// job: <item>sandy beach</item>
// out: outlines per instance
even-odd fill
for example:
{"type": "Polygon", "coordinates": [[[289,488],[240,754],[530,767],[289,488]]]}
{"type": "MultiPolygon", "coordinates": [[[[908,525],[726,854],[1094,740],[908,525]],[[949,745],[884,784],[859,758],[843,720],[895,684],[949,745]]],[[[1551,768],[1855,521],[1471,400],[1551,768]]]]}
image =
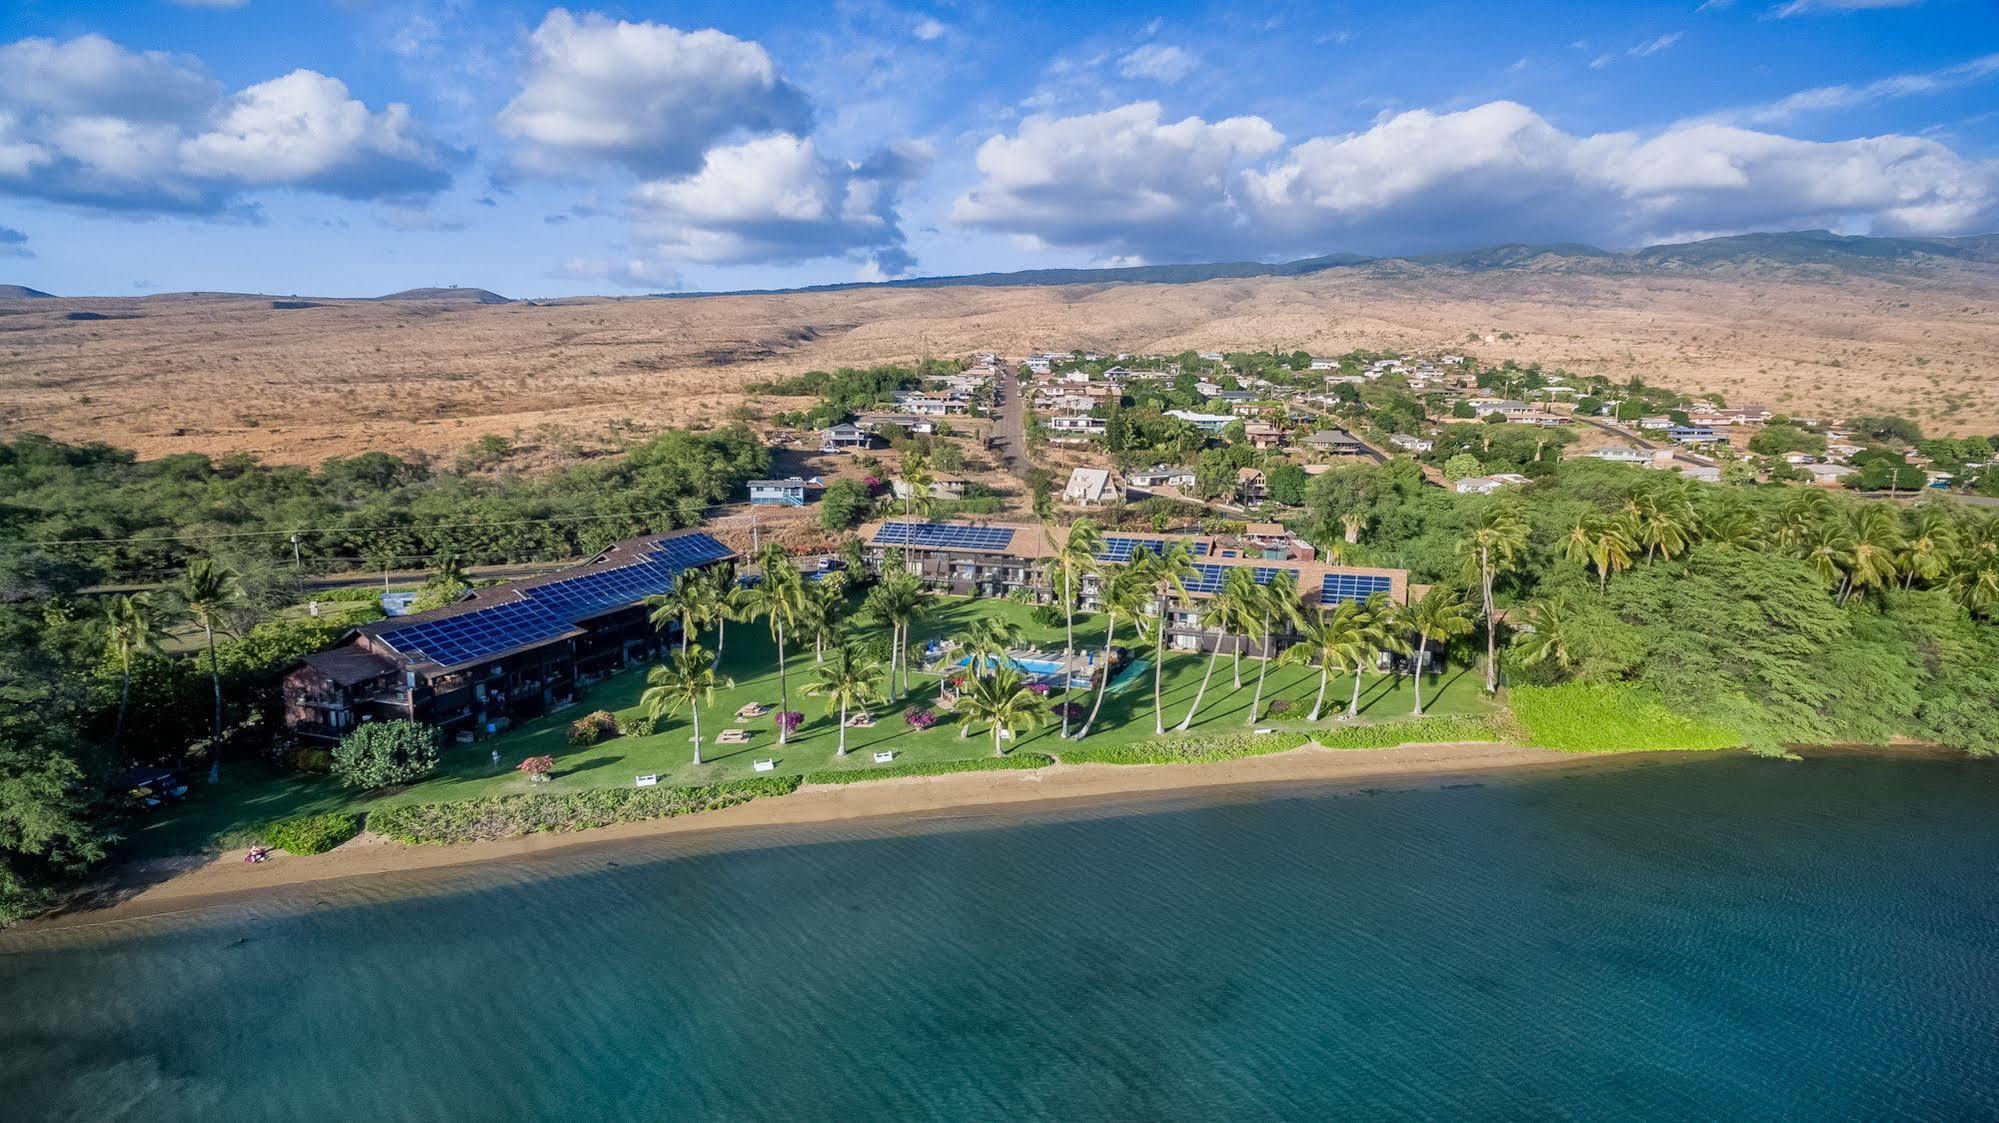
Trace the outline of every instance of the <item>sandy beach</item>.
{"type": "Polygon", "coordinates": [[[1075,805],[1265,785],[1434,781],[1441,776],[1527,769],[1598,767],[1660,754],[1585,756],[1508,745],[1464,744],[1333,751],[1311,745],[1281,753],[1220,762],[1165,765],[1057,765],[1029,772],[1000,771],[804,787],[787,797],[762,799],[714,812],[565,833],[456,845],[407,845],[367,833],[323,855],[283,855],[262,864],[245,863],[242,850],[130,865],[75,906],[26,927],[47,928],[84,926],[194,910],[274,890],[397,873],[566,856],[578,850],[671,836],[712,835],[714,844],[753,846],[777,828],[829,823],[969,816],[994,808],[1025,810],[1034,804],[1075,805]]]}

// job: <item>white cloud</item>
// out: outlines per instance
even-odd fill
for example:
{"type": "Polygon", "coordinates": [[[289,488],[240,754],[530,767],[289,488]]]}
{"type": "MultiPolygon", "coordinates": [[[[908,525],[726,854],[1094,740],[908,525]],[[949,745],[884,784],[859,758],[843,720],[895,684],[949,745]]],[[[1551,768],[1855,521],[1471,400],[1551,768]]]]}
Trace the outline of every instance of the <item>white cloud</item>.
{"type": "Polygon", "coordinates": [[[812,139],[780,134],[710,151],[701,170],[687,177],[642,183],[630,198],[637,238],[655,258],[723,264],[786,262],[843,255],[867,255],[885,275],[899,275],[911,266],[896,210],[899,190],[927,169],[931,155],[927,147],[909,144],[886,150],[856,164],[824,158],[812,139]]]}
{"type": "Polygon", "coordinates": [[[1783,123],[1803,113],[1853,108],[1890,100],[1945,91],[1999,76],[1999,53],[1993,53],[1953,66],[1931,71],[1895,75],[1857,86],[1842,84],[1819,87],[1798,92],[1771,103],[1718,115],[1716,119],[1761,124],[1783,123]]]}
{"type": "Polygon", "coordinates": [[[1172,85],[1199,66],[1196,58],[1189,52],[1179,46],[1156,44],[1145,44],[1122,55],[1117,62],[1120,75],[1128,79],[1146,79],[1172,85]]]}
{"type": "Polygon", "coordinates": [[[1771,10],[1770,15],[1776,18],[1787,18],[1805,15],[1909,7],[1918,4],[1922,0],[1791,0],[1771,10]]]}
{"type": "Polygon", "coordinates": [[[1683,32],[1671,32],[1659,36],[1652,40],[1637,45],[1627,50],[1627,55],[1634,57],[1646,57],[1671,48],[1683,38],[1683,32]]]}
{"type": "Polygon", "coordinates": [[[340,80],[303,69],[226,96],[194,59],[157,52],[133,52],[99,36],[87,35],[65,42],[30,38],[0,47],[0,71],[9,77],[0,87],[0,191],[81,205],[138,211],[213,213],[240,206],[242,193],[261,188],[300,188],[360,199],[403,198],[431,194],[450,183],[450,169],[463,155],[435,142],[401,103],[374,110],[352,97],[340,80]]]}
{"type": "Polygon", "coordinates": [[[1692,231],[1714,232],[1825,227],[1886,233],[1951,234],[1999,223],[1999,162],[1967,159],[1935,141],[1902,135],[1817,143],[1715,123],[1683,123],[1648,137],[1628,132],[1573,136],[1516,102],[1495,102],[1459,112],[1412,111],[1386,116],[1364,132],[1306,140],[1278,153],[1282,138],[1260,118],[1160,125],[1157,106],[1143,102],[1088,117],[1030,119],[1015,137],[994,137],[979,150],[983,181],[958,201],[953,217],[963,224],[1058,245],[1162,261],[1218,253],[1234,256],[1338,250],[1390,254],[1511,242],[1587,241],[1621,247],[1692,231]]]}
{"type": "Polygon", "coordinates": [[[949,31],[944,24],[932,17],[924,17],[918,21],[912,30],[912,34],[919,40],[927,42],[934,41],[943,37],[949,31]]]}
{"type": "Polygon", "coordinates": [[[502,132],[523,142],[522,161],[532,169],[557,174],[573,173],[578,158],[615,162],[645,176],[686,174],[699,168],[708,149],[752,135],[808,132],[811,115],[804,96],[781,77],[762,46],[712,29],[687,32],[660,23],[613,21],[593,12],[577,17],[557,7],[530,36],[530,61],[523,89],[498,115],[502,132]]]}
{"type": "Polygon", "coordinates": [[[551,272],[557,277],[586,281],[606,281],[623,288],[654,291],[679,291],[688,287],[684,277],[668,262],[639,255],[615,258],[573,258],[551,272]]]}
{"type": "Polygon", "coordinates": [[[1196,117],[1163,124],[1157,102],[1138,102],[1102,113],[1062,118],[1035,116],[1024,119],[1016,135],[991,137],[979,147],[976,162],[983,180],[955,202],[951,216],[958,222],[976,228],[1033,235],[1047,244],[1099,248],[1109,254],[1141,254],[1155,260],[1172,259],[1149,251],[1153,247],[1178,245],[1193,253],[1199,245],[1225,246],[1237,237],[1232,193],[1236,172],[1243,163],[1269,155],[1282,145],[1284,137],[1260,117],[1238,117],[1210,123],[1196,117]]]}

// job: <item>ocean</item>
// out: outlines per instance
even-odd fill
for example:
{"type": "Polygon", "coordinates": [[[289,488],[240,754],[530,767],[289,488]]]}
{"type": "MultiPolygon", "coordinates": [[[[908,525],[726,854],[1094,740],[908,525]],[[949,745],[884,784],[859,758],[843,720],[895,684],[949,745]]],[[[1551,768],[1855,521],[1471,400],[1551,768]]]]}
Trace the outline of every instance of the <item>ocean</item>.
{"type": "Polygon", "coordinates": [[[7,1119],[1105,1119],[1532,1118],[1993,1119],[1999,1103],[1999,766],[1958,759],[1840,753],[1791,764],[1729,755],[1665,756],[1494,776],[1208,791],[1159,800],[619,843],[467,869],[355,880],[155,918],[0,934],[0,1087],[7,1119]]]}

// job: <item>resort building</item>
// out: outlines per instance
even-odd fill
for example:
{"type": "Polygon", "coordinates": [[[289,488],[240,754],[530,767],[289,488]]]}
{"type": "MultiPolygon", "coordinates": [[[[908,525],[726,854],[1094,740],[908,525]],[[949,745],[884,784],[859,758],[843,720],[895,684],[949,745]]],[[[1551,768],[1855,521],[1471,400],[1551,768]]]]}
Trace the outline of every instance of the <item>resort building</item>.
{"type": "MultiPolygon", "coordinates": [[[[1194,557],[1186,602],[1168,605],[1168,644],[1176,650],[1209,652],[1219,645],[1240,643],[1202,620],[1202,604],[1221,588],[1232,568],[1248,568],[1258,584],[1267,585],[1282,572],[1296,580],[1303,610],[1329,609],[1344,601],[1384,594],[1394,603],[1407,603],[1410,591],[1406,570],[1329,565],[1315,559],[1314,549],[1274,524],[1251,524],[1241,536],[1107,532],[1097,561],[1106,564],[1128,563],[1139,548],[1159,552],[1170,542],[1183,542],[1194,557]]],[[[1043,603],[1057,599],[1059,576],[1050,564],[1067,542],[1067,528],[1027,524],[890,520],[861,527],[869,567],[877,572],[894,549],[932,589],[960,595],[1003,596],[1021,591],[1043,603]]],[[[1101,578],[1085,576],[1078,594],[1083,609],[1100,612],[1101,578]]],[[[1294,636],[1278,636],[1268,645],[1272,650],[1288,645],[1294,636]]]]}
{"type": "Polygon", "coordinates": [[[669,591],[682,572],[733,562],[738,553],[704,532],[686,532],[620,541],[584,565],[542,576],[478,589],[459,602],[438,609],[371,622],[350,633],[339,646],[304,657],[282,680],[283,721],[294,736],[336,741],[369,721],[407,719],[435,725],[466,740],[571,702],[578,688],[652,655],[673,639],[673,629],[663,634],[648,622],[644,598],[669,591]]]}

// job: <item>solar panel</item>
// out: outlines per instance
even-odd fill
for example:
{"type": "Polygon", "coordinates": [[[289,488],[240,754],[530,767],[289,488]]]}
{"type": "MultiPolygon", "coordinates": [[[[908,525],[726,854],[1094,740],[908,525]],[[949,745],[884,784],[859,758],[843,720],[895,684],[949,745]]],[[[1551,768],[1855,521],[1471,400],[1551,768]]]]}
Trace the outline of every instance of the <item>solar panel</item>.
{"type": "Polygon", "coordinates": [[[1332,606],[1345,601],[1364,601],[1373,594],[1390,592],[1392,585],[1390,578],[1384,576],[1342,573],[1328,573],[1323,578],[1319,603],[1323,606],[1332,606]]]}
{"type": "MultiPolygon", "coordinates": [[[[1225,583],[1228,572],[1234,567],[1209,563],[1195,564],[1186,586],[1190,593],[1213,594],[1219,592],[1225,583]]],[[[1259,566],[1250,570],[1254,581],[1260,585],[1268,585],[1282,573],[1295,574],[1295,570],[1285,567],[1259,566]]]]}
{"type": "MultiPolygon", "coordinates": [[[[1120,563],[1128,562],[1135,551],[1141,547],[1155,554],[1163,553],[1168,542],[1184,540],[1145,536],[1107,535],[1104,539],[1104,545],[1097,555],[1097,560],[1120,563]]],[[[1205,556],[1208,551],[1208,543],[1200,539],[1188,542],[1191,552],[1198,556],[1205,556]]]]}
{"type": "Polygon", "coordinates": [[[993,551],[1006,549],[1011,543],[1015,532],[1011,527],[969,526],[938,523],[886,522],[876,533],[872,541],[873,545],[934,549],[967,549],[993,551]]]}
{"type": "Polygon", "coordinates": [[[724,558],[732,552],[709,534],[692,534],[662,541],[650,552],[652,560],[587,572],[566,579],[512,590],[519,599],[383,632],[379,637],[404,656],[419,656],[445,666],[455,666],[563,635],[579,620],[610,609],[627,606],[671,590],[678,574],[689,568],[724,558]]]}

